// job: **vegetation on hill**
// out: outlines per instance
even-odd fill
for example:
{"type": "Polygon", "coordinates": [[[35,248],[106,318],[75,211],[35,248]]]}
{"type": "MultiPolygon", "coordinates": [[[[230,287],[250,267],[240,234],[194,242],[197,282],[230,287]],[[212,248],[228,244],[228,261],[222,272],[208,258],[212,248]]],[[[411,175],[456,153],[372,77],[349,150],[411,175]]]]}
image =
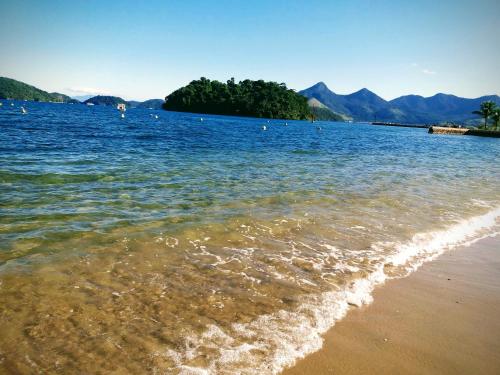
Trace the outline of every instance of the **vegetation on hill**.
{"type": "Polygon", "coordinates": [[[349,119],[336,113],[330,109],[322,103],[314,98],[312,98],[307,101],[314,119],[322,121],[345,121],[349,119]]]}
{"type": "Polygon", "coordinates": [[[16,80],[4,77],[0,77],[0,99],[30,100],[36,101],[49,102],[55,101],[58,102],[67,102],[72,100],[66,95],[55,93],[49,93],[27,84],[16,80]]]}
{"type": "Polygon", "coordinates": [[[97,105],[116,106],[117,104],[122,103],[126,105],[127,106],[129,106],[128,102],[123,99],[119,97],[113,96],[103,96],[99,95],[88,99],[84,101],[85,104],[90,103],[97,105]]]}
{"type": "Polygon", "coordinates": [[[163,108],[167,110],[185,112],[203,113],[268,118],[297,119],[307,119],[311,114],[306,98],[287,88],[284,83],[268,82],[261,80],[256,81],[246,80],[236,83],[233,78],[225,83],[210,80],[203,77],[199,80],[194,80],[188,85],[179,89],[167,96],[163,108]]]}

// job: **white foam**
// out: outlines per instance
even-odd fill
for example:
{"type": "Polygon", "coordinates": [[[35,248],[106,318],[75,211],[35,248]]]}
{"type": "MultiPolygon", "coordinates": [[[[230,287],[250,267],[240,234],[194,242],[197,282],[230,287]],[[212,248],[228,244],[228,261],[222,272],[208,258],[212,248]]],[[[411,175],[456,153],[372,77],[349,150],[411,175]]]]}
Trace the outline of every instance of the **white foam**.
{"type": "MultiPolygon", "coordinates": [[[[500,216],[500,206],[484,215],[475,217],[455,224],[445,230],[418,234],[406,243],[376,243],[372,250],[382,247],[389,247],[393,249],[392,253],[378,264],[366,278],[357,279],[344,287],[337,290],[304,297],[297,311],[281,310],[273,314],[263,315],[251,322],[244,324],[234,324],[223,329],[214,325],[209,326],[205,332],[200,335],[186,337],[186,344],[182,351],[169,350],[163,353],[157,353],[153,355],[163,355],[173,360],[180,374],[277,374],[297,360],[321,348],[323,341],[322,335],[347,313],[350,305],[360,306],[371,303],[373,289],[393,276],[388,276],[384,271],[384,265],[389,263],[402,268],[407,274],[446,251],[459,246],[467,246],[484,237],[498,234],[498,220],[500,216]],[[189,366],[188,363],[201,353],[203,347],[216,352],[217,356],[212,356],[207,367],[203,368],[189,366]]],[[[338,251],[334,246],[322,244],[332,254],[338,251]]]]}

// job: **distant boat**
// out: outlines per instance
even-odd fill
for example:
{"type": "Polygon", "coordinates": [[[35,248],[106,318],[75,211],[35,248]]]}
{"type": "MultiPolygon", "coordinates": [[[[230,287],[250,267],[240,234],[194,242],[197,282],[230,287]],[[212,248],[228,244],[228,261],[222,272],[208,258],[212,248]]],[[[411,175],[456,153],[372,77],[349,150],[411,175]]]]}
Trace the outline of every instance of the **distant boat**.
{"type": "Polygon", "coordinates": [[[123,113],[122,112],[120,117],[123,119],[125,118],[125,114],[123,113]]]}
{"type": "Polygon", "coordinates": [[[27,112],[25,108],[23,107],[21,107],[21,112],[24,114],[28,113],[27,112]]]}
{"type": "Polygon", "coordinates": [[[262,127],[262,131],[263,129],[264,131],[268,129],[267,128],[264,124],[262,127]]]}
{"type": "Polygon", "coordinates": [[[117,109],[121,111],[121,112],[125,112],[126,110],[126,105],[124,103],[120,103],[117,105],[117,109]]]}
{"type": "Polygon", "coordinates": [[[85,104],[88,106],[94,106],[94,103],[89,102],[85,104]]]}

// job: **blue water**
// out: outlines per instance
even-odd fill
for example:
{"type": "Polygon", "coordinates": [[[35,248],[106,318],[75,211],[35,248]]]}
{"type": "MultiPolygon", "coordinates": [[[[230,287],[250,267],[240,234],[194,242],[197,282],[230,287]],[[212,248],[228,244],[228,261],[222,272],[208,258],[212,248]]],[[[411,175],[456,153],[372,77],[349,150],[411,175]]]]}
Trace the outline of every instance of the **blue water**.
{"type": "MultiPolygon", "coordinates": [[[[124,120],[112,107],[43,103],[3,101],[0,111],[0,275],[5,274],[4,286],[24,287],[24,295],[0,294],[5,307],[16,300],[37,300],[36,307],[26,307],[27,317],[43,313],[39,306],[50,300],[63,311],[76,291],[56,287],[80,281],[102,286],[98,296],[81,296],[73,302],[76,306],[98,305],[110,299],[101,277],[110,264],[123,264],[131,252],[137,256],[130,270],[118,273],[129,280],[113,288],[119,295],[132,285],[145,284],[156,266],[155,276],[170,288],[165,292],[186,313],[180,331],[171,330],[169,342],[158,341],[147,326],[137,327],[159,351],[174,350],[178,356],[167,355],[164,363],[150,363],[151,368],[174,373],[186,365],[216,373],[232,366],[245,366],[245,356],[236,364],[224,364],[208,359],[191,358],[181,349],[183,340],[216,324],[227,336],[236,315],[248,325],[283,308],[282,300],[293,299],[286,311],[298,311],[301,300],[337,289],[349,279],[365,277],[415,236],[438,229],[442,231],[465,220],[487,214],[500,205],[500,140],[469,136],[428,135],[426,130],[343,123],[256,119],[129,109],[124,120]],[[203,311],[207,290],[222,290],[220,310],[203,311]],[[83,258],[94,265],[92,270],[79,268],[83,258]],[[259,308],[240,299],[259,299],[259,308]],[[339,261],[351,268],[347,279],[339,261]],[[47,295],[33,291],[46,284],[47,295]],[[21,104],[29,113],[21,114],[21,104]],[[236,301],[228,308],[229,299],[236,301]]],[[[131,372],[143,360],[140,347],[128,351],[128,359],[117,354],[116,368],[131,372]]],[[[136,291],[127,305],[137,313],[146,311],[154,299],[147,290],[136,291]]],[[[251,359],[273,372],[280,367],[270,346],[251,359]]],[[[92,372],[97,362],[82,359],[66,362],[66,371],[92,372]]],[[[75,344],[84,345],[77,331],[85,328],[76,323],[72,329],[45,325],[39,329],[70,331],[75,344]]],[[[0,353],[29,323],[21,313],[16,329],[0,345],[0,353]]],[[[150,316],[167,327],[180,315],[163,306],[168,316],[150,316]]],[[[50,370],[49,360],[31,346],[24,349],[50,370]]],[[[56,349],[58,338],[53,338],[53,361],[68,359],[56,349]]],[[[118,320],[116,311],[108,313],[108,329],[118,320]]],[[[208,344],[199,337],[196,346],[202,354],[208,344]]],[[[81,350],[92,353],[98,346],[95,342],[81,350]]],[[[74,319],[80,323],[88,317],[89,311],[74,319]]],[[[29,337],[30,345],[38,343],[39,337],[29,337]]]]}

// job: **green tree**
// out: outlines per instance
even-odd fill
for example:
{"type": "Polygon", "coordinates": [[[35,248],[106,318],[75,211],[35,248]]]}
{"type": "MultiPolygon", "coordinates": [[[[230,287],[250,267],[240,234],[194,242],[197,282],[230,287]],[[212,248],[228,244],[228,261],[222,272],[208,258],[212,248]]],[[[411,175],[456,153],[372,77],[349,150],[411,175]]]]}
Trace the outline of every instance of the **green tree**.
{"type": "Polygon", "coordinates": [[[492,101],[487,101],[480,104],[480,110],[472,112],[475,114],[482,116],[484,119],[484,128],[486,129],[488,126],[488,118],[493,115],[493,111],[494,112],[496,108],[496,104],[492,101]]]}
{"type": "Polygon", "coordinates": [[[498,127],[498,126],[500,119],[500,108],[496,107],[493,111],[492,116],[491,114],[494,125],[495,130],[499,130],[498,127]]]}

